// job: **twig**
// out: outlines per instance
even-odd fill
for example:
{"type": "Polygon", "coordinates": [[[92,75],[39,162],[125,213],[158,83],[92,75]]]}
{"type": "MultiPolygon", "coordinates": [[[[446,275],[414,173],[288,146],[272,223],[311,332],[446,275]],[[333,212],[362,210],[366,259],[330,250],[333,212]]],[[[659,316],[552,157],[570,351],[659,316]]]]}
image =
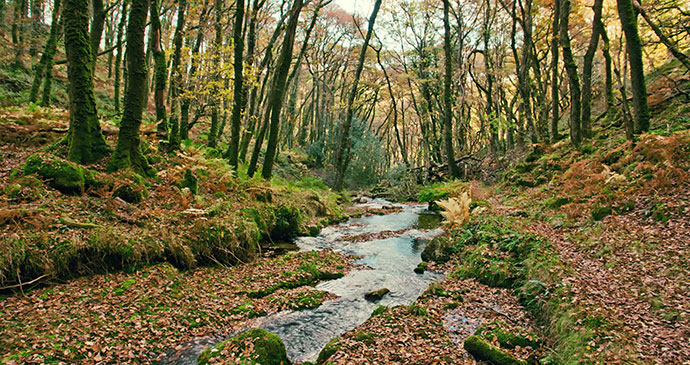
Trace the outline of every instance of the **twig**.
{"type": "Polygon", "coordinates": [[[50,274],[45,274],[38,277],[28,282],[24,283],[23,284],[19,278],[19,274],[17,271],[17,276],[19,283],[17,284],[12,285],[3,287],[0,287],[0,290],[4,290],[11,289],[19,287],[21,291],[22,289],[22,294],[24,295],[23,289],[23,285],[30,285],[48,276],[50,274]]]}

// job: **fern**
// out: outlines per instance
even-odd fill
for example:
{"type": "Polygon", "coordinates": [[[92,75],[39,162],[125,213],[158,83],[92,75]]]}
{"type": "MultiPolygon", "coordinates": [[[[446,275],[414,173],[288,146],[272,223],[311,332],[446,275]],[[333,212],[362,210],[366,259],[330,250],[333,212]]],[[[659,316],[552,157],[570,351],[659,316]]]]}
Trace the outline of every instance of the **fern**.
{"type": "Polygon", "coordinates": [[[443,210],[442,215],[445,219],[444,223],[447,230],[452,231],[456,228],[464,225],[469,221],[470,215],[470,209],[471,200],[469,192],[465,192],[458,198],[451,198],[439,201],[437,203],[443,210]]]}

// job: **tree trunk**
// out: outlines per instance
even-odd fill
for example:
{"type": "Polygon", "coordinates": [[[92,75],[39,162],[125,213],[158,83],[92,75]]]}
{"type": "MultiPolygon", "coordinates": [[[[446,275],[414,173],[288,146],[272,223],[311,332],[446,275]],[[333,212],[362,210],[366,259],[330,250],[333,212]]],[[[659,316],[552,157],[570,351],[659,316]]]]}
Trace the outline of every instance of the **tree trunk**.
{"type": "Polygon", "coordinates": [[[452,107],[452,100],[453,98],[451,85],[452,83],[452,72],[453,68],[452,63],[453,55],[451,45],[451,39],[449,19],[449,9],[450,7],[449,0],[443,0],[444,45],[445,70],[444,77],[444,139],[446,158],[449,170],[449,174],[451,178],[458,178],[460,174],[457,166],[455,163],[452,130],[453,132],[452,121],[453,112],[452,107]]]}
{"type": "MultiPolygon", "coordinates": [[[[191,52],[190,66],[187,75],[188,85],[191,85],[192,80],[197,69],[197,62],[196,57],[200,50],[201,45],[203,41],[203,28],[199,26],[199,28],[195,42],[191,52]]],[[[189,97],[184,97],[181,102],[180,113],[180,139],[184,140],[188,138],[189,126],[189,113],[191,101],[189,97]]],[[[203,8],[199,18],[200,24],[204,24],[206,17],[208,0],[204,0],[203,4],[203,8]]]]}
{"type": "Polygon", "coordinates": [[[24,69],[23,59],[24,49],[24,20],[26,17],[26,4],[27,0],[14,0],[14,14],[11,33],[12,33],[12,43],[15,49],[15,54],[13,66],[16,69],[24,69]]]}
{"type": "MultiPolygon", "coordinates": [[[[39,48],[40,30],[42,22],[43,12],[43,0],[31,0],[31,20],[32,24],[31,35],[31,43],[29,51],[29,55],[35,58],[38,54],[39,48]]],[[[0,21],[4,20],[0,18],[0,21]]]]}
{"type": "Polygon", "coordinates": [[[559,70],[558,66],[559,52],[559,34],[560,0],[556,0],[554,3],[554,10],[552,30],[551,50],[552,54],[551,63],[551,83],[552,105],[551,134],[551,142],[554,143],[560,139],[558,128],[559,116],[559,70]]]}
{"type": "Polygon", "coordinates": [[[568,26],[569,22],[569,16],[571,8],[571,4],[570,0],[561,0],[560,35],[560,40],[563,51],[563,57],[565,66],[569,80],[570,97],[571,101],[570,114],[570,137],[571,141],[575,146],[579,146],[581,141],[581,127],[580,123],[581,111],[581,95],[580,84],[578,74],[578,68],[573,57],[568,26]]]}
{"type": "Polygon", "coordinates": [[[280,118],[284,95],[286,87],[285,83],[289,72],[291,63],[293,46],[300,13],[303,5],[303,0],[295,0],[290,15],[286,30],[274,80],[271,90],[268,107],[271,108],[271,119],[269,131],[269,137],[266,150],[262,172],[262,177],[267,180],[271,178],[273,165],[277,150],[277,142],[279,131],[280,118]]]}
{"type": "Polygon", "coordinates": [[[103,0],[92,0],[92,4],[93,18],[91,23],[90,34],[91,54],[92,54],[94,66],[92,71],[95,72],[97,57],[98,57],[102,34],[105,22],[106,16],[106,11],[104,8],[103,0]]]}
{"type": "Polygon", "coordinates": [[[115,111],[118,115],[121,110],[120,102],[121,82],[121,67],[123,56],[123,49],[122,45],[123,41],[124,28],[127,17],[127,11],[129,0],[124,0],[122,6],[118,28],[116,49],[117,51],[115,62],[114,97],[114,103],[115,111]]]}
{"type": "Polygon", "coordinates": [[[602,14],[603,0],[595,0],[593,7],[594,15],[591,38],[588,48],[584,57],[582,79],[582,105],[581,128],[583,138],[591,138],[592,134],[591,118],[592,74],[593,61],[598,45],[601,28],[597,25],[601,22],[602,14]]]}
{"type": "Polygon", "coordinates": [[[647,95],[642,56],[642,47],[638,32],[636,15],[635,15],[631,0],[617,0],[617,3],[619,16],[625,36],[629,63],[630,67],[631,86],[633,97],[634,123],[636,133],[641,133],[649,130],[649,112],[647,102],[647,95]]]}
{"type": "Polygon", "coordinates": [[[217,85],[220,81],[220,72],[222,60],[221,50],[222,44],[222,35],[223,29],[222,24],[223,4],[223,0],[215,0],[215,9],[216,15],[215,19],[214,62],[216,68],[214,77],[215,81],[212,93],[210,97],[211,111],[211,125],[208,137],[208,147],[215,148],[217,144],[216,139],[218,133],[219,119],[219,114],[220,94],[217,85]]]}
{"type": "Polygon", "coordinates": [[[102,134],[97,113],[93,77],[93,62],[88,32],[88,0],[66,0],[63,11],[65,40],[65,47],[68,63],[68,90],[70,102],[70,126],[68,136],[68,159],[78,163],[91,163],[97,161],[108,153],[109,149],[102,134]]]}
{"type": "Polygon", "coordinates": [[[183,42],[183,35],[185,22],[186,0],[178,0],[177,22],[173,39],[174,50],[172,59],[169,92],[172,100],[171,117],[169,121],[170,132],[168,142],[168,151],[174,151],[179,149],[181,139],[180,128],[180,124],[178,118],[178,112],[180,103],[178,99],[181,79],[181,62],[183,42]]]}
{"type": "Polygon", "coordinates": [[[242,31],[244,18],[244,0],[236,0],[236,4],[235,21],[233,29],[234,57],[234,96],[231,120],[231,137],[228,152],[230,165],[236,170],[238,165],[241,119],[246,103],[246,89],[243,83],[243,61],[244,39],[242,31]]]}
{"type": "Polygon", "coordinates": [[[165,54],[161,45],[161,26],[158,9],[158,0],[152,0],[150,4],[150,19],[151,27],[150,29],[152,41],[152,47],[155,70],[154,74],[155,84],[154,98],[156,113],[157,131],[166,133],[168,131],[168,127],[165,103],[165,90],[167,82],[167,66],[165,54]]]}
{"type": "Polygon", "coordinates": [[[61,25],[59,20],[60,8],[60,0],[54,0],[50,33],[43,53],[41,56],[40,60],[36,67],[33,81],[30,93],[29,101],[35,103],[38,98],[38,94],[43,78],[48,72],[48,70],[52,70],[52,63],[57,47],[57,43],[61,25]]]}
{"type": "Polygon", "coordinates": [[[353,117],[353,106],[357,92],[358,84],[362,71],[369,42],[373,33],[374,24],[381,4],[381,0],[376,0],[372,13],[369,20],[368,28],[360,54],[356,71],[347,102],[347,111],[346,118],[341,127],[339,142],[335,156],[336,168],[336,174],[335,189],[339,191],[343,188],[344,179],[347,168],[346,156],[349,152],[351,143],[349,135],[353,117]]]}
{"type": "Polygon", "coordinates": [[[600,32],[603,42],[602,53],[604,57],[605,61],[605,89],[606,101],[607,109],[606,110],[608,115],[612,112],[614,104],[613,87],[613,82],[612,59],[610,52],[610,41],[608,37],[606,29],[602,20],[598,25],[600,28],[600,32]]]}
{"type": "Polygon", "coordinates": [[[127,29],[126,59],[128,71],[128,88],[125,95],[123,115],[118,135],[118,140],[115,152],[107,168],[112,171],[130,167],[140,174],[150,176],[153,172],[141,150],[139,137],[142,114],[145,108],[146,82],[147,75],[144,44],[144,38],[149,4],[149,0],[132,0],[132,4],[127,29]]]}

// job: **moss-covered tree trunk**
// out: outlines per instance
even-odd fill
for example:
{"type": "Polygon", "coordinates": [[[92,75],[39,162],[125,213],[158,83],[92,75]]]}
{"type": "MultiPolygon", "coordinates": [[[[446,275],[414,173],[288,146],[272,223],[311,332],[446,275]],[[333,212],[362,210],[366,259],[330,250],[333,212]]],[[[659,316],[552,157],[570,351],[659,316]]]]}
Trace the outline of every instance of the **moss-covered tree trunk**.
{"type": "Polygon", "coordinates": [[[649,130],[649,112],[647,102],[647,95],[642,56],[642,47],[637,26],[637,18],[631,0],[617,0],[617,4],[619,16],[625,36],[628,56],[628,60],[630,67],[631,86],[633,97],[634,123],[636,133],[644,132],[649,130]]]}
{"type": "Polygon", "coordinates": [[[554,3],[554,12],[552,26],[551,53],[551,96],[552,100],[551,111],[551,142],[554,143],[560,139],[558,128],[560,110],[559,109],[560,105],[559,96],[559,70],[558,66],[559,58],[559,35],[560,1],[556,0],[554,3]]]}
{"type": "Polygon", "coordinates": [[[219,107],[221,103],[218,84],[220,83],[220,72],[222,60],[222,33],[223,31],[222,16],[224,9],[222,0],[215,0],[215,39],[213,44],[214,50],[214,54],[215,80],[210,97],[211,111],[211,123],[210,130],[208,134],[208,146],[214,148],[217,144],[216,138],[219,133],[220,112],[219,107]]]}
{"type": "Polygon", "coordinates": [[[99,52],[100,45],[105,22],[107,13],[104,7],[103,0],[92,0],[92,4],[93,18],[91,23],[90,32],[90,41],[92,52],[93,61],[94,65],[93,70],[95,73],[95,67],[99,52]]]}
{"type": "Polygon", "coordinates": [[[570,113],[570,137],[571,141],[575,146],[579,146],[581,139],[581,92],[578,74],[578,68],[572,53],[569,31],[569,17],[571,8],[571,4],[570,0],[561,0],[560,17],[560,41],[563,53],[563,59],[568,77],[569,81],[570,97],[571,102],[570,113]]]}
{"type": "Polygon", "coordinates": [[[273,81],[270,94],[268,107],[271,108],[271,116],[269,130],[269,136],[262,171],[262,177],[267,180],[271,178],[273,165],[277,150],[281,111],[286,87],[286,82],[290,68],[295,35],[300,13],[303,5],[303,0],[295,0],[290,13],[290,18],[288,22],[279,59],[277,65],[277,71],[273,81]]]}
{"type": "Polygon", "coordinates": [[[581,128],[583,138],[590,138],[592,134],[591,118],[592,74],[593,60],[598,46],[601,28],[599,26],[602,16],[603,0],[595,0],[593,7],[594,16],[592,28],[592,32],[589,45],[584,57],[582,79],[582,105],[581,128]]]}
{"type": "Polygon", "coordinates": [[[12,38],[12,43],[14,48],[15,54],[13,65],[14,69],[24,69],[23,59],[24,49],[24,21],[27,15],[27,0],[14,0],[14,10],[11,34],[12,38]]]}
{"type": "Polygon", "coordinates": [[[122,3],[122,12],[120,15],[120,21],[117,25],[117,42],[116,46],[117,54],[115,57],[115,81],[113,81],[113,85],[114,93],[113,98],[115,102],[115,113],[120,114],[120,85],[122,78],[122,73],[121,69],[122,61],[122,43],[124,39],[125,24],[127,19],[127,6],[130,0],[124,0],[122,3]]]}
{"type": "MultiPolygon", "coordinates": [[[[42,24],[43,12],[43,0],[31,0],[31,35],[29,53],[30,57],[35,57],[38,55],[40,38],[40,29],[42,24]]],[[[0,21],[2,20],[0,17],[0,21]]]]}
{"type": "Polygon", "coordinates": [[[125,95],[123,115],[119,131],[117,145],[114,155],[108,165],[108,170],[117,170],[130,167],[140,174],[151,175],[152,170],[141,150],[139,134],[143,111],[145,107],[146,83],[147,74],[144,45],[144,35],[149,7],[149,0],[132,0],[127,29],[127,37],[126,54],[128,85],[125,95]]]}
{"type": "Polygon", "coordinates": [[[600,19],[598,26],[600,29],[600,33],[603,41],[602,52],[605,62],[605,92],[607,109],[606,110],[608,115],[612,112],[614,104],[613,87],[613,81],[612,58],[610,52],[610,41],[606,29],[602,20],[600,19]]]}
{"type": "Polygon", "coordinates": [[[184,27],[185,25],[186,0],[178,0],[177,22],[173,39],[174,50],[171,64],[170,95],[172,101],[171,116],[169,123],[170,130],[168,144],[169,151],[173,151],[179,149],[181,139],[179,118],[178,120],[180,100],[179,102],[181,75],[181,65],[184,27]]]}
{"type": "Polygon", "coordinates": [[[236,5],[235,20],[233,30],[234,56],[234,96],[231,120],[231,136],[228,151],[230,165],[237,170],[239,153],[240,135],[241,119],[246,103],[246,90],[243,84],[243,63],[244,37],[243,33],[244,7],[244,0],[237,0],[236,5]]]}
{"type": "Polygon", "coordinates": [[[448,164],[449,174],[451,178],[458,178],[460,174],[455,161],[453,145],[453,133],[452,121],[453,115],[452,102],[453,98],[452,91],[452,69],[453,71],[452,61],[454,57],[451,46],[451,39],[449,17],[449,9],[450,7],[449,0],[443,0],[444,46],[445,69],[444,78],[444,141],[447,164],[448,164]]]}
{"type": "Polygon", "coordinates": [[[342,190],[348,161],[346,154],[349,154],[351,145],[350,134],[354,110],[354,102],[357,95],[359,81],[362,71],[367,48],[373,32],[373,27],[381,4],[381,0],[376,0],[372,13],[370,17],[367,31],[359,57],[358,62],[350,92],[348,97],[346,118],[343,122],[340,128],[340,134],[335,157],[336,177],[335,186],[336,190],[342,190]]]}
{"type": "Polygon", "coordinates": [[[52,70],[53,60],[57,47],[57,43],[61,24],[59,20],[60,8],[60,0],[54,0],[50,33],[43,53],[36,67],[33,81],[30,93],[29,101],[33,103],[37,101],[41,84],[45,75],[53,73],[48,70],[52,70]]]}
{"type": "Polygon", "coordinates": [[[68,64],[68,90],[70,102],[70,126],[68,136],[68,160],[80,163],[91,163],[97,161],[108,153],[109,149],[101,132],[96,106],[93,77],[93,61],[88,31],[89,18],[88,9],[88,0],[65,0],[63,14],[65,47],[68,64]]]}
{"type": "Polygon", "coordinates": [[[161,132],[168,132],[168,127],[165,103],[165,90],[167,82],[167,67],[165,55],[161,45],[161,26],[158,9],[158,0],[152,0],[150,5],[151,29],[152,46],[155,72],[154,71],[155,86],[154,97],[156,112],[157,131],[161,132]]]}

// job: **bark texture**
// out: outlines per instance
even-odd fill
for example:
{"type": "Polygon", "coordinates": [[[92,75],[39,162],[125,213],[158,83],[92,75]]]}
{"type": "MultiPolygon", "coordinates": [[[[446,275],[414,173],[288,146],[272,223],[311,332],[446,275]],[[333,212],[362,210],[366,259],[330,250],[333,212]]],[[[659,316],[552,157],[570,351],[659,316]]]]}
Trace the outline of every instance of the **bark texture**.
{"type": "Polygon", "coordinates": [[[142,117],[146,102],[146,81],[147,75],[144,44],[144,36],[149,6],[149,0],[133,0],[127,28],[127,35],[126,58],[128,73],[128,87],[125,95],[123,115],[119,131],[117,145],[114,155],[108,165],[108,170],[117,170],[130,167],[140,174],[151,175],[153,171],[141,150],[139,133],[142,117]]]}
{"type": "Polygon", "coordinates": [[[647,95],[644,71],[642,57],[642,48],[637,26],[637,18],[635,14],[631,0],[617,0],[617,3],[619,16],[625,36],[630,69],[631,89],[633,97],[634,125],[636,133],[641,133],[649,130],[649,112],[647,102],[647,95]]]}
{"type": "Polygon", "coordinates": [[[102,134],[97,113],[93,77],[93,61],[88,31],[89,18],[88,9],[88,0],[65,0],[63,13],[64,19],[65,49],[68,62],[68,77],[69,85],[68,90],[70,102],[70,125],[68,137],[68,160],[80,163],[91,163],[97,161],[108,153],[109,149],[102,134]]]}

